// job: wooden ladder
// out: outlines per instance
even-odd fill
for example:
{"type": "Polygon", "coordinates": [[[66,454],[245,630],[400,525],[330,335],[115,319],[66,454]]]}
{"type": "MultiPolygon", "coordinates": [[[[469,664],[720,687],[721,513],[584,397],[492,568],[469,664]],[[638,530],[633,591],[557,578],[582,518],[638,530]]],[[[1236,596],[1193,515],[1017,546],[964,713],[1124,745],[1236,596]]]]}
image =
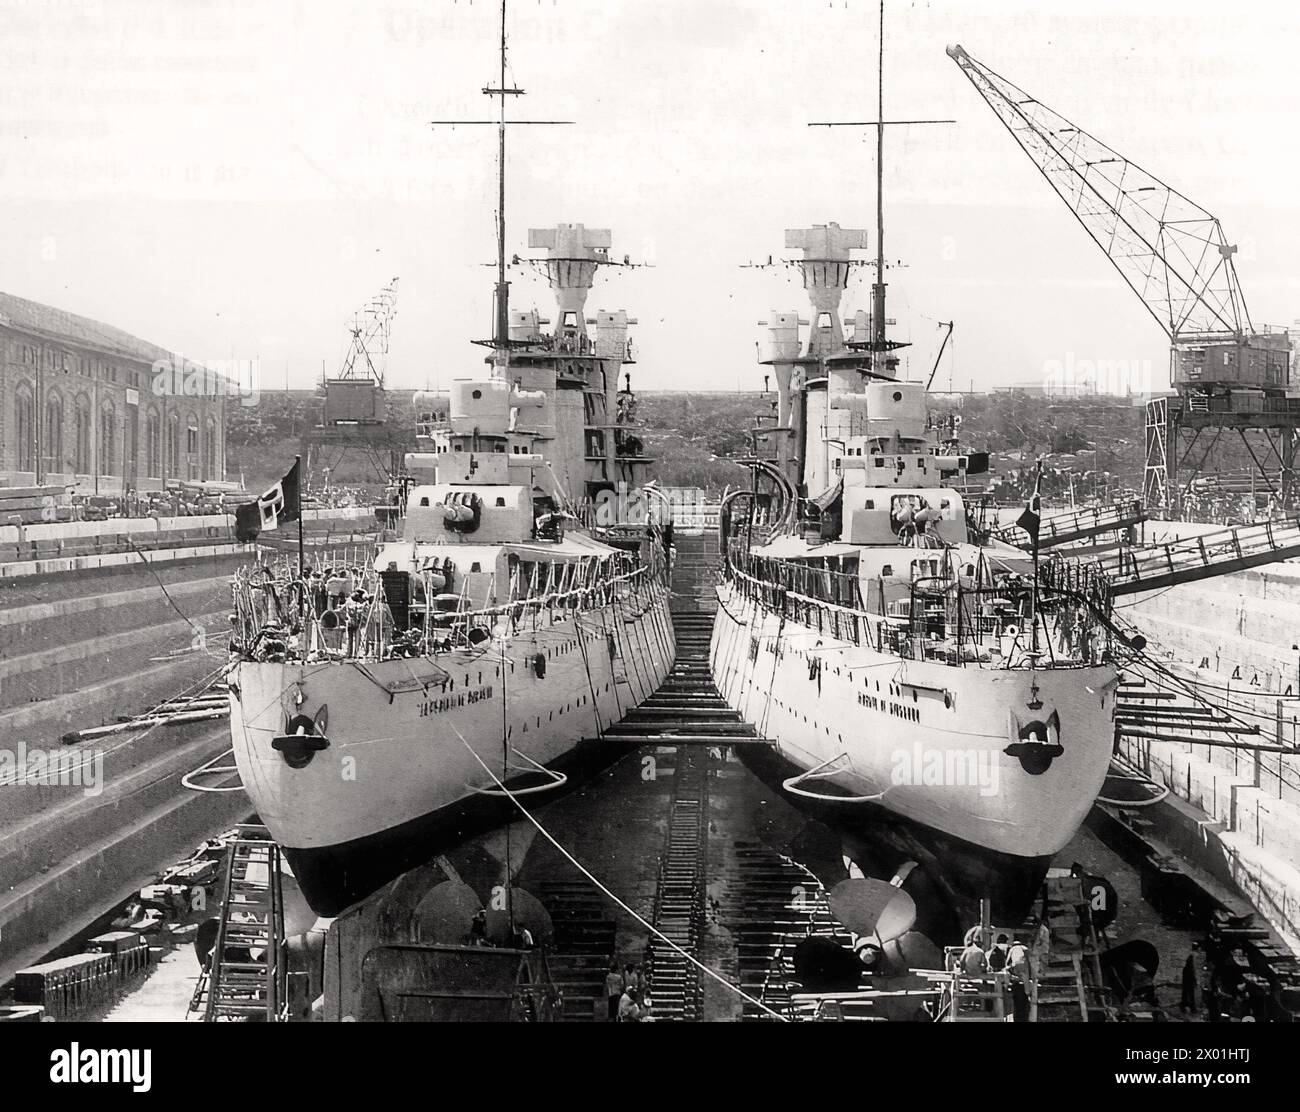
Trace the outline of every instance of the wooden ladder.
{"type": "Polygon", "coordinates": [[[1091,915],[1091,906],[1081,877],[1047,877],[1044,883],[1044,915],[1052,934],[1052,944],[1046,964],[1040,971],[1035,991],[1033,1019],[1039,1022],[1087,1022],[1095,1018],[1104,1018],[1106,1010],[1105,983],[1100,964],[1099,946],[1091,915]]]}
{"type": "Polygon", "coordinates": [[[208,969],[202,974],[191,1003],[191,1012],[200,1012],[207,1023],[224,1019],[279,1021],[288,1020],[287,967],[287,945],[285,940],[280,848],[263,825],[240,825],[227,851],[223,896],[218,913],[218,929],[208,969]]]}

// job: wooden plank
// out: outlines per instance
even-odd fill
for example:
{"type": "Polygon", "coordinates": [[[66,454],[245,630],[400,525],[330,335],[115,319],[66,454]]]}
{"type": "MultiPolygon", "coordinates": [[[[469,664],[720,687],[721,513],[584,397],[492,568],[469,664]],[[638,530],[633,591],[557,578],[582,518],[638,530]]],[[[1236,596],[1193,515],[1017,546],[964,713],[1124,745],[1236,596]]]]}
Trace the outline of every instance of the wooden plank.
{"type": "Polygon", "coordinates": [[[61,498],[68,498],[70,487],[59,485],[49,485],[14,487],[0,485],[0,501],[51,495],[61,498]]]}

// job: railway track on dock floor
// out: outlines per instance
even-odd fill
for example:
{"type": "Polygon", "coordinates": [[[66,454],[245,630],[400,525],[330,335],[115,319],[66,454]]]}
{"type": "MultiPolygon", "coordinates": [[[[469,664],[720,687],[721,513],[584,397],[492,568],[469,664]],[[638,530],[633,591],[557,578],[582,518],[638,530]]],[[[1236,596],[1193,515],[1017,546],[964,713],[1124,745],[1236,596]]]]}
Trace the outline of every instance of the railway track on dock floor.
{"type": "MultiPolygon", "coordinates": [[[[677,744],[674,782],[654,902],[653,925],[663,937],[653,934],[647,947],[646,964],[655,1016],[665,1020],[697,1020],[701,1018],[701,971],[684,954],[696,957],[705,925],[709,821],[708,788],[710,754],[698,744],[677,744]]],[[[667,729],[698,738],[727,736],[724,731],[746,726],[720,697],[707,672],[712,620],[706,613],[674,609],[677,657],[664,685],[619,727],[644,733],[649,738],[667,729]]],[[[671,744],[669,737],[653,738],[671,744]]]]}
{"type": "Polygon", "coordinates": [[[696,957],[705,924],[706,869],[708,838],[708,755],[685,746],[678,750],[674,787],[655,897],[653,924],[662,937],[653,934],[647,947],[646,964],[656,1018],[678,1020],[700,1020],[701,993],[700,970],[684,954],[696,957]]]}

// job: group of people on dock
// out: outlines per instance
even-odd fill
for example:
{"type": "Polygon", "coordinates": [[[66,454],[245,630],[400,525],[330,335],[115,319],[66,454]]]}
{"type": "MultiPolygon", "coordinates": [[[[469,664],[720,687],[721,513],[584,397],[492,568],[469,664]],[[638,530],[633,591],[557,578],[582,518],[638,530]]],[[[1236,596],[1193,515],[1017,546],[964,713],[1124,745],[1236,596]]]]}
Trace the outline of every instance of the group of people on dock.
{"type": "MultiPolygon", "coordinates": [[[[1020,936],[1000,932],[995,936],[993,944],[986,949],[984,929],[979,926],[972,927],[965,936],[963,948],[955,957],[955,966],[965,977],[985,979],[992,974],[1004,973],[1011,992],[1014,1022],[1029,1022],[1031,1018],[1031,1002],[1040,973],[1051,951],[1051,932],[1046,922],[1039,920],[1031,944],[1026,944],[1020,936]]],[[[984,1008],[991,1011],[992,1001],[985,1000],[984,1008]]]]}
{"type": "Polygon", "coordinates": [[[605,979],[607,1002],[607,1020],[614,1022],[653,1022],[652,1002],[644,973],[639,964],[627,963],[620,969],[618,962],[612,962],[605,979]]]}

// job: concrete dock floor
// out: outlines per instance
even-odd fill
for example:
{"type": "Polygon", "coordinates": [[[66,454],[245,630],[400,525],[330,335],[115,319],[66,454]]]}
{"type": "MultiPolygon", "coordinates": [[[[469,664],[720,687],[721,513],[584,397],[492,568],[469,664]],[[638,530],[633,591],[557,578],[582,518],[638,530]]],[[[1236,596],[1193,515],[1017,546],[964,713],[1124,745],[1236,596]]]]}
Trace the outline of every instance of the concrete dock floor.
{"type": "MultiPolygon", "coordinates": [[[[652,923],[679,755],[669,747],[637,747],[586,785],[557,800],[530,808],[544,828],[606,888],[637,914],[630,914],[592,883],[530,821],[522,820],[447,849],[441,860],[485,901],[509,872],[514,885],[537,896],[552,914],[558,935],[550,965],[565,994],[565,1019],[580,1021],[604,1018],[603,978],[611,962],[646,965],[650,931],[636,916],[652,923]]],[[[848,874],[831,830],[810,820],[752,775],[734,756],[717,750],[695,755],[708,761],[708,822],[700,849],[704,880],[694,956],[719,975],[717,979],[691,968],[698,991],[681,1018],[726,1022],[759,1014],[730,985],[758,993],[772,932],[765,919],[789,918],[793,893],[820,880],[828,888],[848,874]]],[[[1167,925],[1142,898],[1138,873],[1085,827],[1055,860],[1063,868],[1077,863],[1111,881],[1119,897],[1119,913],[1108,933],[1112,946],[1138,937],[1154,944],[1162,957],[1156,990],[1167,1019],[1188,1019],[1178,1011],[1179,974],[1197,932],[1167,925]]],[[[148,977],[104,1016],[108,1021],[183,1020],[199,969],[191,946],[183,943],[165,955],[148,977]]]]}

